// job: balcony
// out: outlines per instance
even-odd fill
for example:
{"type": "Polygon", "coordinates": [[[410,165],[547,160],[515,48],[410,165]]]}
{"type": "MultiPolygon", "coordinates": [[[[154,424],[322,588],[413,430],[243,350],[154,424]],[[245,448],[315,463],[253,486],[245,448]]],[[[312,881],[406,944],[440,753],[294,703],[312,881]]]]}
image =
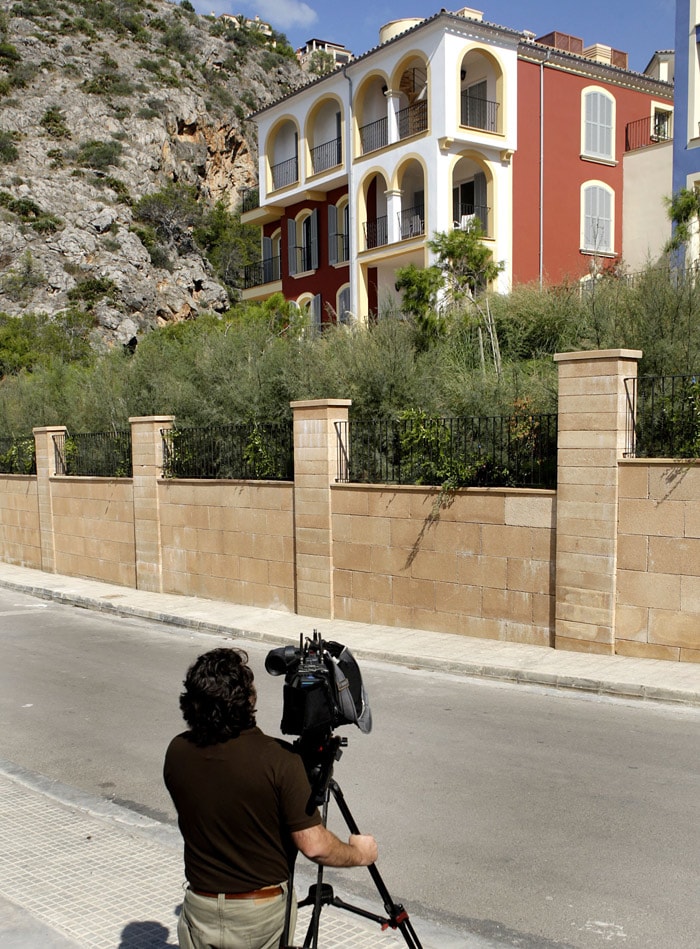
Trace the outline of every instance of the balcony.
{"type": "Polygon", "coordinates": [[[489,237],[489,208],[485,206],[478,206],[470,204],[461,204],[458,208],[458,217],[454,224],[455,229],[467,230],[475,223],[480,223],[484,237],[489,237]]]}
{"type": "Polygon", "coordinates": [[[342,160],[342,139],[339,137],[335,139],[322,144],[311,149],[311,159],[312,173],[317,174],[341,164],[342,160]]]}
{"type": "Polygon", "coordinates": [[[426,131],[428,127],[428,105],[427,101],[419,101],[401,110],[397,114],[398,132],[400,141],[407,138],[420,133],[426,131]]]}
{"type": "Polygon", "coordinates": [[[241,209],[243,213],[255,210],[259,207],[259,192],[258,188],[248,188],[242,191],[242,200],[241,209]]]}
{"type": "Polygon", "coordinates": [[[281,279],[281,269],[280,256],[264,259],[253,264],[246,265],[244,269],[244,289],[249,289],[277,281],[281,279]]]}
{"type": "Polygon", "coordinates": [[[425,232],[425,218],[424,207],[419,206],[402,210],[398,215],[401,240],[423,235],[425,232]]]}
{"type": "Polygon", "coordinates": [[[461,93],[461,125],[472,128],[494,133],[498,131],[498,113],[500,103],[471,95],[468,90],[461,93]]]}
{"type": "Polygon", "coordinates": [[[316,263],[314,256],[312,245],[303,246],[297,245],[291,249],[294,256],[295,266],[291,274],[295,275],[309,272],[316,269],[316,263]]]}
{"type": "Polygon", "coordinates": [[[331,252],[331,263],[344,263],[349,261],[349,238],[347,234],[339,233],[330,235],[330,239],[333,243],[333,249],[331,252]]]}
{"type": "Polygon", "coordinates": [[[298,157],[292,158],[271,166],[272,189],[276,190],[298,182],[298,157]]]}
{"type": "Polygon", "coordinates": [[[388,220],[386,215],[364,223],[365,244],[367,249],[371,249],[388,244],[388,220]]]}
{"type": "Polygon", "coordinates": [[[359,130],[362,156],[389,145],[388,144],[388,122],[386,117],[363,126],[359,130]]]}
{"type": "Polygon", "coordinates": [[[641,119],[628,123],[625,130],[625,152],[650,146],[662,142],[672,141],[673,131],[672,127],[673,113],[664,111],[657,112],[652,116],[647,116],[641,119]]]}

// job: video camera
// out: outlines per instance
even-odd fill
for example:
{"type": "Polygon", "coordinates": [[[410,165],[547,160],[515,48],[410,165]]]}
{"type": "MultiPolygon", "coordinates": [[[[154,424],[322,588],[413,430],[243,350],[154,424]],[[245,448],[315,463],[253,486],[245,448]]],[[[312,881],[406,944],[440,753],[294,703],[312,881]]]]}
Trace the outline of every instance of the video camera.
{"type": "Polygon", "coordinates": [[[281,733],[315,739],[327,736],[339,725],[356,724],[363,733],[370,733],[372,725],[371,712],[359,668],[349,649],[339,643],[323,640],[316,629],[311,639],[301,635],[299,647],[285,646],[270,650],[264,662],[268,673],[276,676],[285,675],[281,733]]]}

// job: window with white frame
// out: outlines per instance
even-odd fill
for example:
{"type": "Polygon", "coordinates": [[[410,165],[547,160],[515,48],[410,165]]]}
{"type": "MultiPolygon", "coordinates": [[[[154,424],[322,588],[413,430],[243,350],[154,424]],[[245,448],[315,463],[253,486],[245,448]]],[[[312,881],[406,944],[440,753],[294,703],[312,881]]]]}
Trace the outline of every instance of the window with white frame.
{"type": "Polygon", "coordinates": [[[615,160],[615,98],[605,90],[597,88],[590,88],[583,91],[582,96],[582,155],[587,158],[611,162],[615,160]]]}
{"type": "Polygon", "coordinates": [[[586,253],[610,255],[614,253],[614,192],[610,187],[602,182],[587,182],[582,186],[581,193],[582,234],[581,249],[586,253]]]}

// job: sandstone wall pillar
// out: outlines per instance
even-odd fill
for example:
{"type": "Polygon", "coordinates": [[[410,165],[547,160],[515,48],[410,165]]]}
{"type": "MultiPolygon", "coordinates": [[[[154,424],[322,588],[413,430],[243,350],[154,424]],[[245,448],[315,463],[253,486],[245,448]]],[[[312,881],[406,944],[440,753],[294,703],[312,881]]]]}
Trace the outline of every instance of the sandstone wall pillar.
{"type": "Polygon", "coordinates": [[[163,447],[161,430],[173,428],[174,416],[130,417],[132,441],[133,492],[136,577],[136,588],[152,592],[163,592],[162,579],[162,558],[158,482],[163,473],[163,447]]]}
{"type": "Polygon", "coordinates": [[[331,619],[333,616],[333,578],[331,486],[336,479],[337,459],[337,438],[335,422],[347,422],[350,400],[335,400],[292,401],[293,416],[295,473],[294,478],[294,520],[296,559],[296,613],[331,619]]]}
{"type": "Polygon", "coordinates": [[[47,426],[33,428],[36,456],[37,488],[41,553],[41,569],[50,573],[56,572],[55,539],[51,479],[56,473],[56,458],[54,436],[59,435],[64,436],[68,433],[66,426],[47,426]]]}
{"type": "Polygon", "coordinates": [[[633,350],[610,350],[606,351],[562,353],[554,356],[559,372],[558,475],[556,525],[556,590],[555,647],[585,652],[613,654],[615,649],[615,611],[617,564],[618,496],[618,462],[625,450],[626,426],[628,408],[624,379],[637,376],[637,363],[643,353],[633,350]]]}

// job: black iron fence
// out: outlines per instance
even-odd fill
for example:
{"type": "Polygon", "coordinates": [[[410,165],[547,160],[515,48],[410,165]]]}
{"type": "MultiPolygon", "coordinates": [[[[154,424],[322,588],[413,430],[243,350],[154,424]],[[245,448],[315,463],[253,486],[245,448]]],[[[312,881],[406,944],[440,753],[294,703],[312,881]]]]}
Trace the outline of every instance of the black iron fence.
{"type": "Polygon", "coordinates": [[[62,434],[54,435],[55,469],[56,474],[85,477],[132,477],[132,458],[131,431],[123,431],[100,433],[62,434]]]}
{"type": "Polygon", "coordinates": [[[388,244],[388,221],[387,216],[382,216],[370,221],[365,222],[364,226],[366,249],[371,249],[388,244]]]}
{"type": "Polygon", "coordinates": [[[405,239],[424,234],[425,230],[425,213],[423,205],[410,208],[403,209],[398,215],[401,239],[405,239]]]}
{"type": "Polygon", "coordinates": [[[388,143],[388,123],[387,118],[382,118],[374,122],[366,124],[359,129],[361,146],[361,153],[364,155],[380,148],[385,147],[388,143]]]}
{"type": "Polygon", "coordinates": [[[267,258],[244,267],[244,289],[248,289],[266,284],[281,279],[281,264],[279,255],[274,257],[267,258]]]}
{"type": "Polygon", "coordinates": [[[371,422],[353,421],[336,423],[338,451],[337,482],[469,486],[495,486],[556,488],[557,456],[557,416],[552,414],[476,418],[429,418],[419,412],[404,418],[371,422]]]}
{"type": "Polygon", "coordinates": [[[498,117],[499,103],[472,95],[465,91],[461,95],[461,125],[490,132],[498,132],[498,117]]]}
{"type": "Polygon", "coordinates": [[[276,164],[271,167],[272,188],[275,190],[298,182],[298,160],[296,156],[292,158],[276,164]]]}
{"type": "Polygon", "coordinates": [[[314,147],[311,150],[312,173],[316,174],[336,166],[340,164],[342,160],[342,139],[339,137],[335,139],[314,147]]]}
{"type": "Polygon", "coordinates": [[[645,147],[661,142],[671,141],[673,136],[672,122],[673,114],[665,111],[627,123],[625,130],[625,152],[645,147]]]}
{"type": "Polygon", "coordinates": [[[21,436],[19,437],[6,437],[0,438],[0,474],[36,474],[36,465],[35,442],[33,436],[21,436]]]}
{"type": "Polygon", "coordinates": [[[489,236],[489,207],[470,204],[460,204],[452,207],[456,217],[454,224],[456,228],[466,230],[478,222],[481,226],[484,236],[489,236]]]}
{"type": "Polygon", "coordinates": [[[642,376],[636,379],[625,379],[628,410],[626,456],[640,458],[700,458],[700,376],[678,376],[658,377],[642,376]]]}
{"type": "Polygon", "coordinates": [[[242,212],[254,210],[259,207],[259,188],[249,188],[242,191],[242,195],[241,208],[242,212]]]}
{"type": "Polygon", "coordinates": [[[293,454],[293,429],[291,420],[287,422],[263,423],[243,423],[197,428],[164,430],[162,434],[164,455],[164,477],[169,478],[213,479],[293,480],[294,473],[293,454]]]}
{"type": "Polygon", "coordinates": [[[399,139],[403,139],[427,130],[428,126],[428,106],[427,101],[421,100],[397,112],[397,119],[399,139]]]}

